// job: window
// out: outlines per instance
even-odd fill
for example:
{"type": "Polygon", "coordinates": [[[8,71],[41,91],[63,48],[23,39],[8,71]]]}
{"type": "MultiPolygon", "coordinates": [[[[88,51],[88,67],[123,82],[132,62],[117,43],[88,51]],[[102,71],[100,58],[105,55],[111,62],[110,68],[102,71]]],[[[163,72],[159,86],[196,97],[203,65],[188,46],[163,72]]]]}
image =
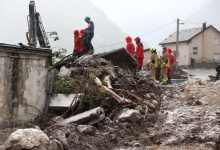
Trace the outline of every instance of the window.
{"type": "Polygon", "coordinates": [[[214,45],[220,45],[220,38],[215,38],[214,41],[214,45]]]}
{"type": "Polygon", "coordinates": [[[198,51],[198,47],[193,47],[193,51],[198,51]]]}
{"type": "Polygon", "coordinates": [[[193,47],[193,55],[197,55],[198,53],[198,47],[193,47]]]}

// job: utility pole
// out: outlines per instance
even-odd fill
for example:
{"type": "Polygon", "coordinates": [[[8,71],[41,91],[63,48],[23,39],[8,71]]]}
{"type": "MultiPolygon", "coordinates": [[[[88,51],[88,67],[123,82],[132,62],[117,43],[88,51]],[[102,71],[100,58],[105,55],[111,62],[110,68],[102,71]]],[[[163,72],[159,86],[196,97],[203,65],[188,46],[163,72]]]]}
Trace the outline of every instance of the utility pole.
{"type": "Polygon", "coordinates": [[[176,70],[178,67],[178,59],[177,61],[179,54],[179,27],[180,21],[178,17],[177,22],[177,26],[176,39],[176,49],[175,62],[176,70]]]}

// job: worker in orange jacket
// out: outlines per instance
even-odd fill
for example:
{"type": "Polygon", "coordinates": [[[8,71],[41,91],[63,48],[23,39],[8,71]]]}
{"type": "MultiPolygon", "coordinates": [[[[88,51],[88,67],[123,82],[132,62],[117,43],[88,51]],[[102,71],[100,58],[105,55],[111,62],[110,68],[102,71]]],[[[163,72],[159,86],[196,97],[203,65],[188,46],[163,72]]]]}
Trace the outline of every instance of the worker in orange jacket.
{"type": "Polygon", "coordinates": [[[144,48],[142,43],[141,42],[140,37],[136,37],[135,40],[137,46],[136,47],[136,54],[138,65],[138,69],[141,70],[142,70],[144,57],[144,48]]]}
{"type": "Polygon", "coordinates": [[[126,49],[131,56],[133,57],[134,56],[135,48],[134,43],[133,45],[132,38],[129,36],[126,37],[127,46],[126,44],[126,49]]]}
{"type": "Polygon", "coordinates": [[[167,48],[167,52],[169,53],[169,67],[167,71],[168,80],[168,84],[171,84],[171,73],[174,63],[174,55],[171,49],[172,48],[167,48]]]}
{"type": "Polygon", "coordinates": [[[165,48],[167,47],[163,48],[163,53],[161,59],[161,70],[162,80],[163,84],[167,84],[168,82],[167,71],[170,65],[169,60],[170,62],[169,53],[167,52],[167,48],[165,48]]]}
{"type": "Polygon", "coordinates": [[[80,35],[78,30],[75,30],[74,33],[74,53],[78,53],[81,52],[81,40],[80,35]]]}

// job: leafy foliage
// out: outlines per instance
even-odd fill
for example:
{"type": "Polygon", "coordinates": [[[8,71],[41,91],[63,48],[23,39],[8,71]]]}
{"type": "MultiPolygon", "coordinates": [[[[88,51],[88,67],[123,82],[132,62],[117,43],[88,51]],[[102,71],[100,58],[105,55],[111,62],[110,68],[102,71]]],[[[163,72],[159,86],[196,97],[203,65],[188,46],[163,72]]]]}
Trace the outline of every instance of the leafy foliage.
{"type": "Polygon", "coordinates": [[[66,94],[68,94],[75,93],[76,83],[77,82],[73,81],[75,80],[67,76],[61,76],[63,77],[58,77],[55,81],[53,85],[53,93],[66,94]]]}

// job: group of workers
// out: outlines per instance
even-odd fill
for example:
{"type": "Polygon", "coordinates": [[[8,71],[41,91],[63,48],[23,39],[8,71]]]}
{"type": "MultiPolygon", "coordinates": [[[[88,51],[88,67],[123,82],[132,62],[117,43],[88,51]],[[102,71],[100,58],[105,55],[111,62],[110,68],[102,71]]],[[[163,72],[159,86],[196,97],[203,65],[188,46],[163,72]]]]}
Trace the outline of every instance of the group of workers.
{"type": "MultiPolygon", "coordinates": [[[[150,74],[152,79],[155,80],[159,80],[163,82],[164,84],[168,84],[171,83],[171,72],[174,62],[174,55],[171,49],[169,48],[164,47],[163,50],[162,56],[159,58],[157,54],[156,48],[151,47],[153,48],[150,48],[151,54],[150,59],[148,63],[150,70],[150,74]]],[[[85,29],[80,30],[75,30],[74,33],[74,50],[73,55],[78,55],[78,56],[90,53],[93,54],[94,50],[93,46],[91,42],[94,36],[94,31],[95,27],[93,21],[89,18],[91,17],[85,17],[85,21],[88,25],[89,26],[85,29]]],[[[133,57],[135,57],[137,61],[138,69],[141,70],[143,69],[144,53],[144,47],[141,41],[140,37],[136,37],[134,40],[136,43],[136,48],[132,41],[132,38],[129,36],[127,36],[126,39],[127,44],[126,47],[127,52],[133,57]]]]}
{"type": "MultiPolygon", "coordinates": [[[[171,84],[171,71],[173,67],[174,61],[174,55],[171,49],[169,48],[164,47],[163,50],[162,55],[159,59],[156,49],[157,48],[151,47],[150,50],[151,54],[150,58],[148,62],[148,65],[150,69],[150,75],[153,80],[157,80],[162,81],[163,84],[171,84]]],[[[141,42],[140,37],[136,37],[135,39],[136,45],[136,50],[134,45],[132,42],[132,38],[129,36],[127,36],[126,39],[127,44],[126,47],[127,52],[133,57],[135,57],[136,57],[138,66],[138,67],[141,71],[143,67],[144,53],[144,48],[142,43],[141,42]],[[135,56],[135,52],[136,52],[136,56],[135,56]]]]}
{"type": "Polygon", "coordinates": [[[148,64],[150,68],[150,72],[151,76],[152,79],[162,81],[163,84],[171,84],[171,71],[173,67],[174,63],[174,55],[171,49],[169,48],[164,47],[163,49],[162,56],[160,57],[158,57],[157,53],[156,48],[150,48],[151,53],[150,60],[149,58],[148,64]]]}
{"type": "Polygon", "coordinates": [[[85,21],[88,25],[89,26],[85,29],[83,29],[79,31],[80,30],[75,30],[74,33],[74,46],[73,55],[79,55],[88,54],[88,53],[92,54],[94,53],[94,49],[92,43],[91,43],[94,36],[94,31],[95,27],[93,21],[89,18],[91,17],[85,17],[85,21]]]}
{"type": "Polygon", "coordinates": [[[141,41],[140,37],[136,37],[135,39],[136,45],[136,49],[132,41],[132,38],[129,36],[127,36],[126,38],[127,46],[126,44],[126,49],[128,52],[132,57],[136,57],[138,66],[139,71],[140,69],[141,71],[143,67],[144,53],[144,47],[141,41]],[[136,56],[134,56],[135,52],[136,50],[136,56]]]}
{"type": "Polygon", "coordinates": [[[157,53],[156,48],[150,48],[151,54],[150,58],[148,62],[149,68],[150,66],[150,71],[151,77],[153,80],[157,80],[162,81],[163,84],[171,84],[171,71],[173,67],[174,63],[174,55],[171,49],[169,48],[164,47],[163,49],[162,56],[158,57],[157,53]]]}

